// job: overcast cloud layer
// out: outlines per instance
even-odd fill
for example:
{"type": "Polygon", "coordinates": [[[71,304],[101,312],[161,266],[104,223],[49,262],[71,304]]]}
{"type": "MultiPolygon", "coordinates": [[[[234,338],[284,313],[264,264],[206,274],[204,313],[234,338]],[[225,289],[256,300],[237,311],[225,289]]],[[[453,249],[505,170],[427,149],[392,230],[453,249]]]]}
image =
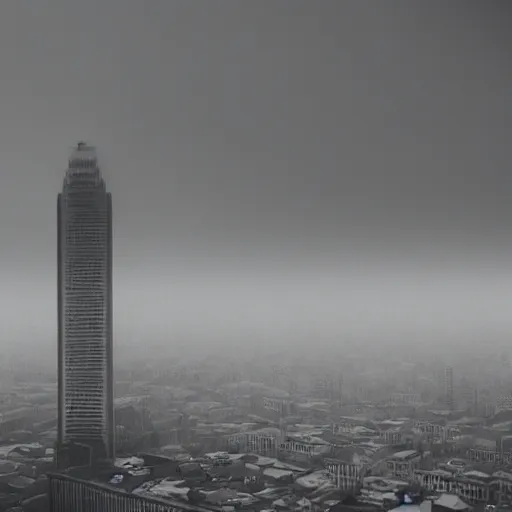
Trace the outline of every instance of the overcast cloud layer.
{"type": "Polygon", "coordinates": [[[85,4],[76,0],[8,0],[0,5],[0,222],[1,250],[0,344],[28,342],[53,350],[56,336],[56,203],[70,147],[81,138],[98,146],[105,177],[113,195],[115,224],[115,304],[117,343],[237,340],[238,344],[261,338],[293,343],[298,337],[324,339],[334,343],[352,334],[375,340],[417,335],[443,340],[510,336],[512,292],[511,249],[512,75],[510,64],[512,11],[505,1],[458,1],[282,0],[277,1],[195,0],[91,0],[85,4]]]}

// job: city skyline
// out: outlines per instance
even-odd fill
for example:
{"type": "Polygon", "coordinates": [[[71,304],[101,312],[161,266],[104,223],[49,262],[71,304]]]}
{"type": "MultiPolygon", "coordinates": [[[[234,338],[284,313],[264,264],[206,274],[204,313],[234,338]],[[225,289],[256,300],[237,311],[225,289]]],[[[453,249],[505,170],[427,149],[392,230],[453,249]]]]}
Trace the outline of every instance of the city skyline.
{"type": "Polygon", "coordinates": [[[512,512],[512,236],[512,143],[511,1],[375,0],[155,0],[15,1],[0,3],[0,281],[0,509],[9,512],[196,512],[289,510],[307,512],[512,512]]]}
{"type": "Polygon", "coordinates": [[[56,0],[46,7],[17,2],[3,7],[0,22],[1,93],[2,97],[0,206],[4,294],[0,310],[0,339],[7,351],[37,347],[51,358],[54,345],[55,222],[52,198],[61,174],[62,151],[78,137],[96,142],[110,184],[116,191],[115,267],[116,344],[130,347],[145,342],[213,344],[227,339],[240,345],[290,343],[299,337],[338,340],[351,336],[376,342],[420,338],[469,343],[509,338],[512,324],[507,306],[512,299],[512,273],[509,266],[511,204],[509,199],[511,148],[507,138],[511,128],[508,10],[505,3],[491,2],[462,9],[445,2],[396,2],[376,5],[363,2],[292,2],[240,4],[221,0],[206,9],[201,2],[153,1],[150,11],[134,1],[99,3],[87,9],[77,2],[56,0]]]}

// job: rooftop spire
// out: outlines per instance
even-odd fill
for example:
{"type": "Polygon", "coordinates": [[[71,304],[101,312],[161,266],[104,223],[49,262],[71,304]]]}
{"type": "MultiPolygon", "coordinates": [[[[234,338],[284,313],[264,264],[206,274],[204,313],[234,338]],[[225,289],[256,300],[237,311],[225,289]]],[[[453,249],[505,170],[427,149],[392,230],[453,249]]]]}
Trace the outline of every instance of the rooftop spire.
{"type": "Polygon", "coordinates": [[[68,160],[68,168],[71,169],[89,173],[94,170],[97,170],[97,156],[95,147],[89,145],[82,141],[80,141],[72,148],[70,156],[68,160]]]}

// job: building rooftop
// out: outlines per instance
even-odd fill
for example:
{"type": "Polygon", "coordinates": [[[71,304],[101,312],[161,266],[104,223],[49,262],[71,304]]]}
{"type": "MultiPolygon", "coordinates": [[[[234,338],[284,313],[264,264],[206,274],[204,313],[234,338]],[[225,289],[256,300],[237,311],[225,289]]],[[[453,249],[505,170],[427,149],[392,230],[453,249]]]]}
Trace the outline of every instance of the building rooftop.
{"type": "Polygon", "coordinates": [[[453,510],[457,510],[457,511],[470,509],[468,508],[470,507],[457,496],[452,494],[442,494],[439,499],[438,499],[433,503],[436,505],[453,510]]]}
{"type": "Polygon", "coordinates": [[[394,453],[391,458],[400,459],[406,459],[411,458],[419,454],[416,450],[404,450],[394,453]]]}
{"type": "MultiPolygon", "coordinates": [[[[278,483],[285,479],[296,480],[298,486],[312,491],[331,482],[324,470],[304,476],[304,468],[283,463],[272,457],[264,457],[253,454],[229,454],[225,452],[208,453],[204,458],[190,460],[181,462],[172,458],[148,454],[117,459],[114,466],[106,467],[101,471],[90,468],[75,468],[66,472],[69,477],[111,489],[162,502],[186,510],[219,510],[218,506],[231,506],[235,504],[247,505],[259,502],[264,509],[266,500],[279,499],[284,494],[279,489],[284,489],[288,495],[293,495],[294,491],[286,485],[279,487],[278,483]],[[258,495],[263,490],[269,494],[258,495]]],[[[295,496],[294,503],[299,500],[301,496],[295,496]]]]}
{"type": "Polygon", "coordinates": [[[389,511],[390,512],[420,512],[420,505],[416,504],[404,504],[389,511]]]}

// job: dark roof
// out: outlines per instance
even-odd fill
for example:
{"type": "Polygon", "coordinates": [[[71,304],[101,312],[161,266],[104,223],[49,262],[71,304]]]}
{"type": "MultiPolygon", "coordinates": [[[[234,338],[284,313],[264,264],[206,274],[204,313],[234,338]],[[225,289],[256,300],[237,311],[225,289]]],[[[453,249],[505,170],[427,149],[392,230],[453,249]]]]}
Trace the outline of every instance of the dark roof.
{"type": "Polygon", "coordinates": [[[205,478],[206,475],[200,464],[193,462],[188,463],[184,463],[179,465],[179,472],[184,479],[191,478],[205,478]]]}
{"type": "Polygon", "coordinates": [[[366,457],[366,452],[363,447],[351,446],[347,446],[343,447],[335,447],[332,458],[337,460],[351,464],[353,461],[355,455],[362,457],[366,457]]]}
{"type": "Polygon", "coordinates": [[[219,477],[232,478],[234,479],[239,478],[243,478],[251,472],[246,468],[245,463],[242,461],[234,464],[229,465],[225,466],[213,466],[208,470],[208,474],[209,474],[213,477],[219,477]]]}

